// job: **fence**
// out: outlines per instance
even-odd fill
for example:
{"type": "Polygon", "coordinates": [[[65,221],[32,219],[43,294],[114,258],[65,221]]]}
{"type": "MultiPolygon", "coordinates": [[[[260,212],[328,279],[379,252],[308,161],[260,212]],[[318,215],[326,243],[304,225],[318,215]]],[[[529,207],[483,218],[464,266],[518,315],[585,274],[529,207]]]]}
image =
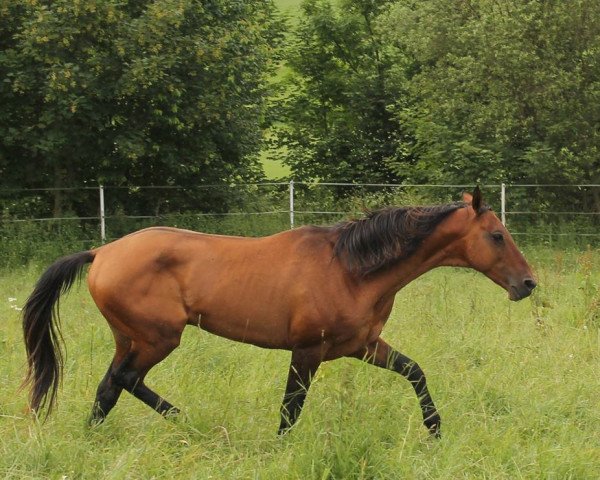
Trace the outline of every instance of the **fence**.
{"type": "MultiPolygon", "coordinates": [[[[461,191],[472,187],[468,185],[423,184],[419,185],[390,184],[316,183],[292,181],[229,185],[111,187],[107,186],[55,189],[0,189],[0,225],[4,230],[3,241],[11,241],[10,225],[51,223],[55,225],[73,223],[79,225],[78,241],[93,244],[102,243],[139,228],[159,223],[221,233],[260,235],[309,223],[331,223],[385,204],[436,203],[458,199],[461,191]],[[58,195],[68,200],[70,215],[55,215],[50,206],[58,195]],[[212,205],[211,212],[206,211],[206,204],[212,205]]],[[[553,241],[562,236],[594,243],[600,242],[600,184],[572,185],[495,184],[481,186],[487,201],[498,213],[503,223],[508,224],[514,236],[533,237],[534,241],[553,241]]],[[[61,238],[60,228],[55,228],[56,237],[61,238]]]]}

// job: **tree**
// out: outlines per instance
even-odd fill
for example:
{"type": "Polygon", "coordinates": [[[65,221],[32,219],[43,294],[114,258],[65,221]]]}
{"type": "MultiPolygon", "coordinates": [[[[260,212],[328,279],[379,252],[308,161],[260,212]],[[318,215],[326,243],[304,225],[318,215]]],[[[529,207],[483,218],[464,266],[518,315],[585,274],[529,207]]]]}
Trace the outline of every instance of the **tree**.
{"type": "MultiPolygon", "coordinates": [[[[382,29],[393,44],[400,59],[412,57],[413,69],[406,70],[403,62],[392,74],[410,90],[411,105],[399,104],[396,110],[397,117],[408,127],[414,139],[410,151],[418,160],[411,176],[416,180],[451,182],[596,183],[600,181],[599,147],[600,97],[600,3],[593,0],[578,0],[570,2],[507,0],[432,0],[421,2],[403,0],[395,5],[382,29]]],[[[402,151],[395,163],[397,171],[405,169],[402,151]]]]}
{"type": "MultiPolygon", "coordinates": [[[[255,179],[262,175],[256,158],[261,142],[267,83],[281,38],[281,25],[270,2],[254,0],[244,2],[180,0],[118,2],[114,0],[7,0],[0,8],[0,78],[4,79],[0,87],[0,184],[27,187],[66,187],[107,182],[114,185],[157,184],[197,185],[255,179]]],[[[55,216],[68,209],[77,209],[77,199],[66,200],[57,189],[53,209],[55,216]]],[[[227,209],[227,199],[207,195],[201,200],[206,209],[227,209]]],[[[146,200],[154,206],[162,200],[149,196],[146,200]]]]}
{"type": "Polygon", "coordinates": [[[399,118],[394,118],[388,108],[403,94],[387,80],[391,65],[376,18],[389,7],[390,0],[343,0],[334,5],[328,0],[308,0],[303,3],[303,15],[291,46],[286,56],[287,62],[293,73],[287,86],[288,95],[281,110],[282,120],[278,134],[280,144],[287,149],[286,163],[290,165],[295,178],[371,182],[396,180],[402,176],[391,171],[387,162],[398,150],[398,144],[403,134],[399,118]]]}

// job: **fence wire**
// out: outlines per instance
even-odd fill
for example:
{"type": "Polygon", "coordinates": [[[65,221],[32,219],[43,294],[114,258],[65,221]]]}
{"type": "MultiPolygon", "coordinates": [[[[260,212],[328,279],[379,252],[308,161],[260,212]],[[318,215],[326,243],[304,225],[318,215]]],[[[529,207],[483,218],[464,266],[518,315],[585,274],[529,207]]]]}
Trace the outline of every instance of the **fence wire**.
{"type": "MultiPolygon", "coordinates": [[[[360,184],[337,182],[265,182],[260,183],[195,185],[74,187],[60,188],[0,189],[0,234],[3,241],[9,242],[27,238],[45,242],[61,241],[98,244],[114,239],[141,228],[157,225],[165,225],[213,233],[260,236],[307,224],[331,224],[344,219],[359,217],[366,211],[388,205],[409,205],[442,203],[458,200],[463,190],[471,190],[471,185],[453,184],[360,184]]],[[[487,201],[505,222],[513,235],[548,243],[560,239],[600,243],[600,184],[563,185],[559,184],[518,184],[506,185],[490,184],[481,186],[487,201]]]]}

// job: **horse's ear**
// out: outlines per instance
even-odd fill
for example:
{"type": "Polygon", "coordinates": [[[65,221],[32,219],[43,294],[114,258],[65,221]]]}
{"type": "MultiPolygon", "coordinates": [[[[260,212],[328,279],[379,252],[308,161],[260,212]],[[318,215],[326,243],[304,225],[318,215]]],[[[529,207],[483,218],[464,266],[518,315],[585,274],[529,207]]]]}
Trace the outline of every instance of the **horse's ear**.
{"type": "Polygon", "coordinates": [[[477,214],[479,213],[481,208],[483,205],[482,195],[479,186],[476,186],[473,192],[471,204],[474,210],[477,214]]]}
{"type": "Polygon", "coordinates": [[[473,198],[473,197],[470,193],[466,192],[463,192],[462,195],[463,201],[468,204],[472,204],[473,198]]]}

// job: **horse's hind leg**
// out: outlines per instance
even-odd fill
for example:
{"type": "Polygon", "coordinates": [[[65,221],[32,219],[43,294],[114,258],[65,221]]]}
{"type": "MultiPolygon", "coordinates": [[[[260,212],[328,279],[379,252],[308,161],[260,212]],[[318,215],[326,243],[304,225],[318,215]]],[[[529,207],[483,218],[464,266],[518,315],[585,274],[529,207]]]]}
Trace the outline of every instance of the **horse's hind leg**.
{"type": "Polygon", "coordinates": [[[117,384],[114,377],[115,372],[119,365],[123,362],[131,344],[130,340],[121,335],[117,332],[114,332],[116,347],[116,351],[113,359],[103,379],[100,383],[97,390],[96,396],[89,421],[90,425],[93,425],[102,423],[110,411],[115,405],[124,387],[117,384]]]}
{"type": "Polygon", "coordinates": [[[91,415],[88,423],[91,425],[96,425],[102,423],[110,411],[116,403],[122,391],[122,387],[114,383],[113,374],[113,364],[112,362],[98,387],[91,415]]]}
{"type": "Polygon", "coordinates": [[[136,341],[132,342],[131,349],[126,358],[118,368],[114,375],[116,383],[140,400],[155,410],[163,416],[173,415],[179,413],[179,410],[144,384],[144,378],[150,369],[169,355],[179,345],[180,332],[170,341],[164,338],[157,344],[151,344],[140,341],[136,341]]]}
{"type": "Polygon", "coordinates": [[[394,371],[402,375],[411,383],[418,397],[422,412],[424,424],[433,435],[440,437],[441,420],[427,387],[425,375],[419,365],[408,357],[395,350],[380,338],[365,348],[351,356],[370,363],[376,366],[394,371]]]}

